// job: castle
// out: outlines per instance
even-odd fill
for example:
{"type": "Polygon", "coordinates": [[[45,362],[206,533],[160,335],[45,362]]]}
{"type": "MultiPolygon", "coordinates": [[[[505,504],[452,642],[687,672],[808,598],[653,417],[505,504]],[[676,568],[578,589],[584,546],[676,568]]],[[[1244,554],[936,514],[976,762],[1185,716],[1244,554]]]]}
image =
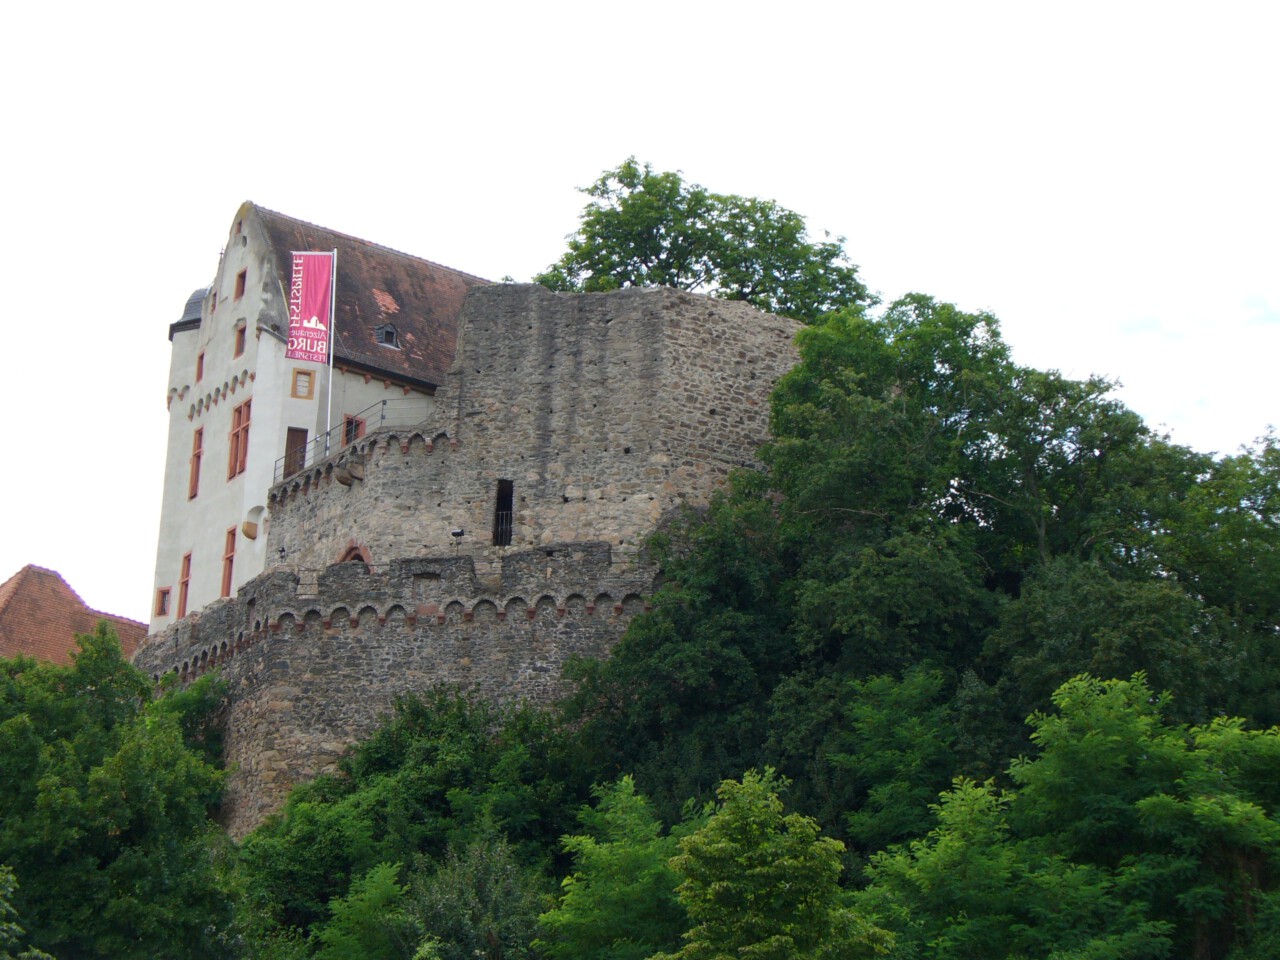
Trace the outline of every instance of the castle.
{"type": "Polygon", "coordinates": [[[657,574],[640,549],[646,537],[682,507],[702,505],[733,468],[750,464],[767,434],[769,391],[795,360],[795,322],[734,303],[663,289],[629,289],[607,294],[556,294],[536,285],[495,284],[246,204],[238,210],[214,285],[197,293],[170,332],[174,345],[169,391],[171,426],[152,633],[134,657],[146,672],[190,678],[217,665],[228,684],[226,750],[232,774],[223,811],[232,834],[244,833],[280,804],[289,787],[324,770],[390,711],[396,696],[440,683],[455,683],[499,700],[551,698],[567,657],[605,655],[653,591],[657,574]],[[335,428],[320,431],[328,370],[285,360],[282,327],[289,251],[338,249],[337,326],[334,361],[335,428]],[[204,474],[206,459],[220,468],[225,453],[229,471],[204,474]]]}

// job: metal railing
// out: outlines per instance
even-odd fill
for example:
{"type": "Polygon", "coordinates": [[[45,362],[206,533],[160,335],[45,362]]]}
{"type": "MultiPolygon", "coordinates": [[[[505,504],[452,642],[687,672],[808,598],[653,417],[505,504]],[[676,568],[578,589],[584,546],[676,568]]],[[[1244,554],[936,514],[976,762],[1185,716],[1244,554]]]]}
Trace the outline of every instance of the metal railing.
{"type": "Polygon", "coordinates": [[[423,422],[424,409],[421,400],[405,398],[380,401],[354,415],[343,415],[343,421],[295,450],[289,450],[274,463],[273,483],[278,483],[340,452],[347,446],[367,433],[389,427],[404,426],[415,426],[423,422]]]}
{"type": "Polygon", "coordinates": [[[493,545],[500,546],[508,546],[512,543],[513,523],[513,510],[496,510],[495,515],[493,538],[493,545]]]}

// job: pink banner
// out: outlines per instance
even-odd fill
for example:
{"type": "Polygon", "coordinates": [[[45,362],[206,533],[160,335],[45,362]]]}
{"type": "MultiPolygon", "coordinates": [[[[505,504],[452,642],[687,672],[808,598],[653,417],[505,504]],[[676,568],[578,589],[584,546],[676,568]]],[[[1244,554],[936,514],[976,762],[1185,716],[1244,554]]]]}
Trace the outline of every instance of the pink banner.
{"type": "Polygon", "coordinates": [[[329,329],[331,314],[333,263],[334,253],[294,252],[292,256],[292,275],[289,293],[289,331],[286,358],[304,360],[323,364],[329,361],[329,329]]]}

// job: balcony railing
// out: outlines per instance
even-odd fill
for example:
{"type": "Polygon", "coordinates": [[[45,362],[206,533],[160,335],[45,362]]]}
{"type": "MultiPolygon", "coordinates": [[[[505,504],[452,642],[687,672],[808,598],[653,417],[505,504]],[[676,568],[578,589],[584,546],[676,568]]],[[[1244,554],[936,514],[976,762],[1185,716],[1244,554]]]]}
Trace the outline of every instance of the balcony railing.
{"type": "Polygon", "coordinates": [[[389,427],[415,426],[422,422],[424,410],[421,400],[404,398],[380,401],[354,415],[344,415],[342,422],[295,449],[290,449],[274,463],[273,483],[277,483],[340,452],[352,442],[370,432],[389,427]]]}

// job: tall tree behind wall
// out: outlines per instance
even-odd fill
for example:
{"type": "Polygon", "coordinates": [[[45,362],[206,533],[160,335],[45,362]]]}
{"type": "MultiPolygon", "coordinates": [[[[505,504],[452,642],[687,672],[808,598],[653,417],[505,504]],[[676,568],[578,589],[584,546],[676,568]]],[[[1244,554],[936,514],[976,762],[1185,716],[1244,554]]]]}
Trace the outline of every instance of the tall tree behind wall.
{"type": "Polygon", "coordinates": [[[667,286],[750,303],[762,310],[810,322],[831,309],[875,302],[843,249],[843,238],[810,240],[803,217],[773,201],[712,192],[699,185],[686,183],[679,172],[655,172],[649,164],[639,165],[633,156],[582,191],[592,198],[581,215],[579,229],[568,238],[568,251],[534,280],[554,290],[598,292],[629,286],[667,286]]]}

